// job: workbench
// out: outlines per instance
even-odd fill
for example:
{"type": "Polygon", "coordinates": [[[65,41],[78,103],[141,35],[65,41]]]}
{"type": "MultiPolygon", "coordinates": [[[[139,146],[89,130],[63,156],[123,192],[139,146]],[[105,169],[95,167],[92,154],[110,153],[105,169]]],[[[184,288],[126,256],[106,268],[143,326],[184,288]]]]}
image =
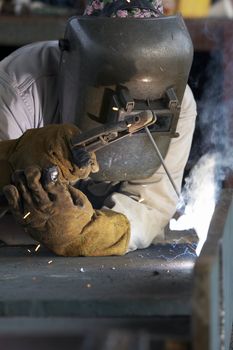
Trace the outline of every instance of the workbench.
{"type": "MultiPolygon", "coordinates": [[[[48,251],[42,248],[35,252],[35,246],[13,247],[0,247],[0,341],[7,349],[22,344],[22,337],[25,350],[36,346],[39,337],[44,349],[48,341],[56,346],[56,350],[68,348],[64,343],[64,339],[77,344],[85,336],[91,337],[92,341],[97,341],[96,337],[101,335],[103,342],[107,335],[112,334],[126,332],[127,342],[131,341],[131,333],[139,332],[153,338],[155,342],[176,341],[183,344],[189,344],[191,336],[190,316],[191,312],[192,276],[195,257],[195,248],[189,244],[174,244],[153,246],[147,249],[134,252],[121,257],[87,257],[67,258],[55,256],[48,251]],[[59,343],[53,334],[59,334],[59,343]]],[[[136,347],[134,336],[134,349],[138,349],[140,341],[136,347]]]]}

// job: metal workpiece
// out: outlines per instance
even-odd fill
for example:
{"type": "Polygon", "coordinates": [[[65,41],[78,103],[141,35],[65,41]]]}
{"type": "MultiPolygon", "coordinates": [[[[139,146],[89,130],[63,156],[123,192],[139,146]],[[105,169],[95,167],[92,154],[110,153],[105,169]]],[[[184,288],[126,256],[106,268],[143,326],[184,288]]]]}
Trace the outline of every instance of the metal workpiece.
{"type": "MultiPolygon", "coordinates": [[[[14,350],[23,344],[25,350],[33,348],[37,349],[37,342],[46,349],[47,344],[53,344],[57,350],[67,349],[67,344],[79,344],[80,350],[115,350],[114,343],[121,345],[120,338],[127,340],[119,349],[141,349],[142,341],[148,340],[143,349],[153,350],[155,346],[162,350],[173,344],[176,349],[190,349],[186,344],[190,344],[190,323],[192,279],[192,272],[195,261],[194,246],[187,241],[169,240],[145,250],[139,250],[121,257],[80,258],[69,258],[57,257],[41,247],[36,251],[35,246],[15,247],[0,247],[0,343],[5,345],[8,350],[14,350]],[[88,343],[88,349],[83,344],[84,338],[88,343]],[[100,345],[105,343],[112,339],[108,346],[100,345]]],[[[187,239],[189,234],[184,232],[187,239]]]]}
{"type": "Polygon", "coordinates": [[[18,339],[16,335],[37,333],[42,338],[58,332],[64,338],[72,340],[72,334],[83,336],[88,333],[91,338],[94,330],[98,329],[98,334],[103,334],[104,340],[115,329],[122,333],[137,329],[137,335],[142,330],[149,333],[150,337],[157,337],[168,340],[175,339],[184,344],[183,349],[204,350],[228,350],[231,336],[233,312],[232,302],[233,270],[232,252],[233,240],[232,232],[233,218],[232,191],[223,190],[217,205],[210,225],[208,237],[198,258],[195,253],[198,240],[194,230],[172,232],[167,227],[165,237],[149,248],[129,253],[121,257],[57,257],[41,246],[0,247],[0,341],[3,334],[8,334],[10,339],[18,339]],[[15,332],[19,319],[24,320],[15,332]]]}
{"type": "Polygon", "coordinates": [[[155,317],[186,316],[190,315],[191,309],[192,272],[196,257],[194,249],[190,244],[172,242],[168,244],[159,244],[148,249],[136,251],[121,257],[87,257],[67,258],[55,256],[41,247],[36,252],[34,247],[0,247],[0,316],[9,317],[99,317],[155,317]]]}
{"type": "MultiPolygon", "coordinates": [[[[137,327],[125,330],[120,325],[126,326],[131,323],[131,319],[125,322],[121,318],[115,322],[120,326],[117,329],[108,327],[113,323],[107,318],[104,323],[98,320],[92,323],[92,330],[86,328],[81,332],[77,330],[78,326],[91,320],[82,320],[70,319],[68,320],[61,320],[58,327],[55,319],[54,333],[49,333],[41,334],[37,331],[24,338],[17,334],[12,337],[9,333],[0,337],[1,344],[4,349],[11,350],[16,350],[21,349],[28,350],[33,348],[35,350],[64,350],[68,349],[89,350],[152,350],[156,349],[163,350],[189,350],[191,349],[186,338],[182,339],[169,335],[165,337],[160,337],[153,333],[153,329],[156,329],[157,323],[154,319],[149,320],[154,326],[150,333],[137,327]],[[104,332],[98,326],[103,323],[107,328],[104,332]],[[66,336],[64,330],[68,331],[69,336],[66,336]],[[73,331],[69,331],[69,326],[73,331]],[[74,330],[76,326],[76,332],[74,330]]],[[[174,323],[178,320],[172,320],[168,323],[163,325],[174,329],[174,323]]],[[[184,331],[182,335],[183,336],[187,327],[187,322],[182,322],[184,331]]],[[[43,320],[37,325],[48,324],[47,320],[43,320]]],[[[26,321],[23,319],[15,319],[14,321],[21,323],[26,321]]],[[[31,319],[33,324],[36,320],[31,319]]],[[[49,319],[49,324],[52,322],[49,319]]]]}
{"type": "Polygon", "coordinates": [[[192,312],[193,330],[193,338],[194,350],[228,350],[230,345],[233,316],[232,290],[233,286],[233,261],[232,257],[233,237],[233,205],[232,201],[233,195],[232,190],[224,190],[217,204],[208,232],[208,236],[194,269],[194,283],[192,312]]]}

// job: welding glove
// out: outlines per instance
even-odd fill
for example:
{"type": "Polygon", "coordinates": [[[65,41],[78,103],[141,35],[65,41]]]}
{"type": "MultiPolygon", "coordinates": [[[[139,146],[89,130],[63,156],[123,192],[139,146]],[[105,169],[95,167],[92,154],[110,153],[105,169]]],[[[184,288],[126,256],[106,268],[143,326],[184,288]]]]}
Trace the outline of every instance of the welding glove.
{"type": "Polygon", "coordinates": [[[79,129],[75,126],[71,124],[63,124],[59,125],[51,125],[41,128],[27,130],[20,138],[14,140],[0,141],[0,164],[1,168],[0,179],[0,191],[3,186],[10,183],[11,175],[15,170],[24,169],[29,166],[36,165],[41,168],[45,168],[55,164],[59,167],[60,179],[72,183],[76,182],[79,179],[84,179],[92,172],[98,172],[98,165],[94,154],[85,153],[76,155],[76,159],[75,160],[70,147],[70,139],[75,135],[80,133],[79,129]],[[75,162],[78,158],[79,162],[75,162]]]}
{"type": "Polygon", "coordinates": [[[3,191],[8,201],[11,211],[18,222],[24,226],[32,238],[44,245],[53,252],[59,255],[68,256],[93,256],[122,255],[127,251],[130,234],[130,227],[128,219],[123,215],[110,210],[93,210],[92,205],[84,194],[69,184],[61,181],[59,179],[55,182],[47,182],[45,186],[41,180],[41,170],[37,167],[29,167],[22,171],[18,171],[14,173],[12,179],[14,184],[3,187],[3,191]]]}

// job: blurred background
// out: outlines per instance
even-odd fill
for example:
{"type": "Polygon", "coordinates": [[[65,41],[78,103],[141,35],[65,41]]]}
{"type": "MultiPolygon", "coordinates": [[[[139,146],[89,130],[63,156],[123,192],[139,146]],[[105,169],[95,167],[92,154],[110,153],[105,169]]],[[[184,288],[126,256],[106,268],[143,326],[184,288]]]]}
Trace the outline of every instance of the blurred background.
{"type": "MultiPolygon", "coordinates": [[[[29,14],[59,15],[76,14],[82,14],[85,4],[85,0],[0,0],[0,14],[8,14],[21,15],[26,13],[29,14]]],[[[165,14],[170,15],[180,12],[184,17],[191,18],[198,18],[210,16],[225,17],[233,17],[233,0],[163,0],[165,14]]]]}
{"type": "Polygon", "coordinates": [[[85,0],[26,0],[0,0],[1,13],[7,15],[11,14],[16,15],[30,14],[47,15],[65,15],[82,14],[85,4],[85,0]]]}

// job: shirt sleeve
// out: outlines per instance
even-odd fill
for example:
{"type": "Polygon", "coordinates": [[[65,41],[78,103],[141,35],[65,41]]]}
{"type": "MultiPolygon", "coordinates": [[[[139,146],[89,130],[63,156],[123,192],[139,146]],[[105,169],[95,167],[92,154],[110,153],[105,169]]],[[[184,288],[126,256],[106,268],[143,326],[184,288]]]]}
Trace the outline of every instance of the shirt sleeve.
{"type": "MultiPolygon", "coordinates": [[[[111,200],[115,203],[112,210],[125,214],[130,222],[131,228],[131,236],[128,249],[130,251],[140,248],[146,248],[159,236],[163,236],[164,229],[175,212],[178,199],[176,194],[162,166],[161,165],[154,175],[145,180],[139,181],[133,181],[124,183],[121,189],[122,193],[113,193],[111,200]],[[127,195],[123,194],[127,192],[127,195]]],[[[167,155],[165,159],[165,163],[179,191],[181,190],[181,185],[185,166],[187,162],[190,151],[195,124],[196,114],[196,104],[191,89],[187,85],[181,107],[181,111],[176,131],[180,134],[178,138],[172,138],[167,155]]]]}
{"type": "Polygon", "coordinates": [[[8,81],[3,72],[1,72],[0,77],[0,141],[10,139],[14,139],[20,137],[26,130],[31,128],[38,127],[38,125],[35,125],[34,114],[34,108],[29,98],[30,91],[24,92],[19,91],[14,85],[8,81]]]}

